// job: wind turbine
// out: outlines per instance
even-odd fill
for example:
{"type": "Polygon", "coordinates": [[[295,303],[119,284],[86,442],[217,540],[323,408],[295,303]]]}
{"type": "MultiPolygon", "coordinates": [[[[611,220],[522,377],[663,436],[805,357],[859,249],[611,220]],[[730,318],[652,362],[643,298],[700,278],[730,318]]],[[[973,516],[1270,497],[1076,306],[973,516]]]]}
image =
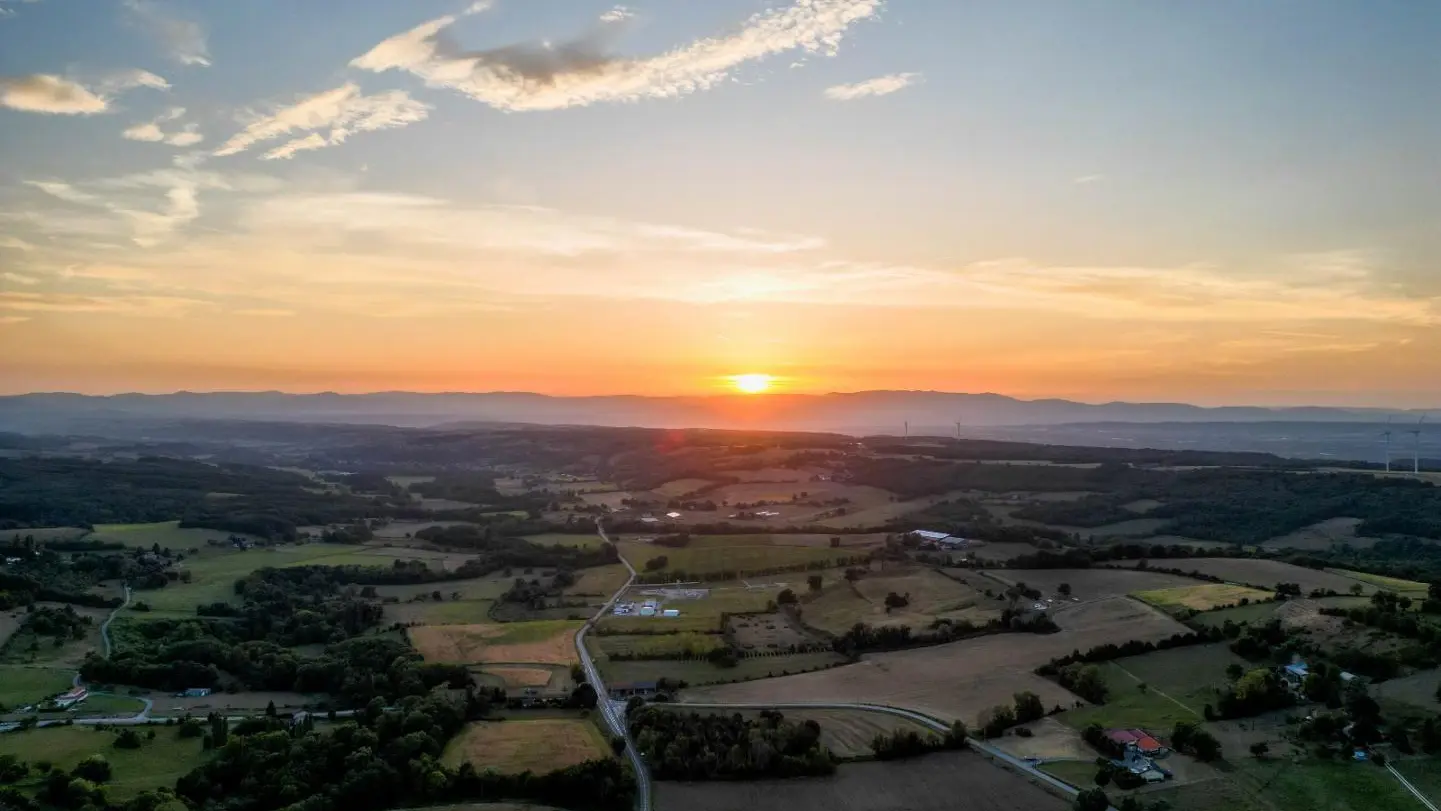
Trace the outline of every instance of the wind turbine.
{"type": "Polygon", "coordinates": [[[1423,414],[1417,424],[1417,428],[1407,431],[1413,435],[1413,473],[1419,474],[1419,454],[1421,427],[1423,425],[1427,415],[1423,414]]]}

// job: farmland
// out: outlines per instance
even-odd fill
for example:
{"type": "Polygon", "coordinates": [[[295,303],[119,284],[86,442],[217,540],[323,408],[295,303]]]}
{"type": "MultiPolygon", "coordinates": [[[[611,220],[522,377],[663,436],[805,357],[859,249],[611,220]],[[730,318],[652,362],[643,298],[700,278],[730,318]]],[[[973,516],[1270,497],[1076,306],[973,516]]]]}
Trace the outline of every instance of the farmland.
{"type": "Polygon", "coordinates": [[[617,683],[665,678],[674,681],[684,681],[692,686],[717,685],[761,679],[784,679],[789,674],[807,673],[843,665],[847,660],[839,654],[827,652],[741,658],[735,667],[719,667],[706,661],[684,660],[646,660],[620,661],[598,658],[597,664],[607,682],[617,683]]]}
{"type": "Polygon", "coordinates": [[[587,568],[578,573],[577,582],[564,590],[564,594],[571,596],[598,596],[608,598],[628,580],[628,572],[622,564],[611,565],[587,568]]]}
{"type": "Polygon", "coordinates": [[[780,612],[728,617],[726,631],[732,635],[736,647],[745,652],[777,652],[815,644],[819,641],[804,629],[800,628],[787,616],[780,612]]]}
{"type": "MultiPolygon", "coordinates": [[[[409,624],[428,625],[476,624],[487,622],[488,612],[494,601],[490,600],[452,600],[448,598],[442,601],[420,600],[384,606],[384,616],[387,621],[396,621],[409,624]]],[[[449,584],[435,584],[439,588],[449,584]]]]}
{"type": "Polygon", "coordinates": [[[1206,611],[1223,606],[1240,605],[1243,600],[1250,602],[1268,600],[1274,596],[1273,592],[1265,591],[1249,587],[1229,584],[1204,583],[1195,585],[1134,592],[1134,597],[1164,610],[1180,608],[1198,611],[1206,611]]]}
{"type": "MultiPolygon", "coordinates": [[[[25,761],[48,760],[58,769],[68,771],[90,754],[101,754],[110,762],[114,776],[105,786],[112,799],[123,800],[148,789],[174,786],[176,780],[203,762],[207,757],[198,738],[179,740],[173,730],[161,729],[154,740],[145,741],[139,750],[116,749],[113,745],[115,733],[82,726],[60,726],[0,735],[0,755],[13,755],[25,761]]],[[[44,781],[36,776],[19,784],[24,788],[37,787],[44,781]]]]}
{"type": "Polygon", "coordinates": [[[610,750],[599,730],[587,720],[546,718],[532,720],[497,722],[477,722],[467,725],[446,747],[441,760],[452,768],[468,761],[479,769],[489,768],[505,774],[517,774],[529,771],[540,775],[597,758],[610,756],[610,750]]]}
{"type": "Polygon", "coordinates": [[[1246,662],[1233,654],[1222,644],[1170,649],[1112,661],[1098,665],[1110,691],[1107,704],[1074,709],[1058,717],[1078,730],[1093,722],[1109,727],[1140,727],[1155,731],[1169,730],[1177,721],[1200,721],[1206,704],[1216,701],[1216,688],[1226,684],[1226,667],[1234,663],[1250,669],[1246,662]]]}
{"type": "Polygon", "coordinates": [[[940,618],[968,620],[979,625],[999,616],[1006,606],[1005,600],[990,597],[965,584],[928,569],[914,569],[870,574],[852,583],[842,580],[824,589],[819,595],[807,599],[802,609],[803,620],[809,625],[834,634],[843,633],[859,622],[877,626],[908,626],[919,630],[940,618]],[[889,593],[907,596],[909,603],[904,608],[890,609],[884,604],[889,593]]]}
{"type": "Polygon", "coordinates": [[[1370,546],[1376,539],[1357,538],[1357,528],[1362,523],[1361,519],[1340,517],[1324,520],[1289,533],[1271,538],[1262,542],[1260,546],[1267,549],[1288,549],[1310,551],[1324,551],[1339,543],[1347,543],[1357,547],[1370,546]]]}
{"type": "Polygon", "coordinates": [[[1425,599],[1428,591],[1427,583],[1362,572],[1358,572],[1341,569],[1329,569],[1325,571],[1356,580],[1379,589],[1391,591],[1410,596],[1414,599],[1425,599]]]}
{"type": "Polygon", "coordinates": [[[96,525],[94,531],[87,536],[88,540],[121,543],[127,546],[148,548],[156,544],[163,548],[180,550],[205,548],[212,541],[223,543],[237,534],[220,530],[197,528],[179,528],[179,520],[146,524],[106,524],[96,525]]]}
{"type": "Polygon", "coordinates": [[[654,600],[663,608],[677,609],[681,614],[677,617],[607,616],[598,621],[597,628],[599,634],[626,633],[655,633],[674,630],[708,632],[720,632],[722,613],[754,613],[767,611],[785,584],[774,583],[754,584],[750,589],[738,583],[727,582],[713,587],[694,587],[637,586],[629,589],[622,599],[631,602],[654,600]]]}
{"type": "Polygon", "coordinates": [[[375,586],[377,594],[383,598],[394,597],[403,601],[439,590],[448,597],[452,592],[460,592],[462,600],[490,600],[497,599],[513,586],[515,577],[497,576],[433,583],[375,586]]]}
{"type": "Polygon", "coordinates": [[[700,657],[724,646],[724,639],[718,634],[684,633],[627,636],[621,635],[607,635],[595,637],[600,651],[608,656],[622,655],[638,658],[656,658],[685,655],[700,657]]]}
{"type": "MultiPolygon", "coordinates": [[[[1296,583],[1305,594],[1317,589],[1332,590],[1345,595],[1359,580],[1330,572],[1311,569],[1273,560],[1253,558],[1189,558],[1167,561],[1169,565],[1188,572],[1193,571],[1219,578],[1227,582],[1244,584],[1272,591],[1278,583],[1296,583]]],[[[1372,585],[1362,584],[1363,592],[1368,594],[1376,590],[1372,585]]],[[[1123,564],[1133,566],[1134,562],[1123,564]]]]}
{"type": "MultiPolygon", "coordinates": [[[[259,568],[331,563],[364,550],[361,546],[330,544],[308,544],[296,546],[265,547],[246,551],[222,550],[205,550],[186,559],[179,568],[182,573],[189,572],[190,581],[172,583],[165,588],[145,593],[144,599],[154,610],[192,612],[198,604],[232,600],[234,596],[234,582],[259,568]]],[[[372,565],[381,565],[379,560],[372,565]]]]}
{"type": "Polygon", "coordinates": [[[52,668],[30,667],[14,665],[0,665],[0,707],[11,708],[27,705],[69,689],[71,685],[72,671],[52,668]]]}
{"type": "Polygon", "coordinates": [[[660,782],[656,788],[656,811],[733,811],[742,807],[751,811],[793,811],[798,808],[823,808],[832,811],[950,811],[958,807],[958,797],[969,811],[1063,811],[1069,805],[1017,775],[993,765],[972,752],[937,753],[903,762],[845,764],[832,777],[744,782],[694,783],[660,782]]]}
{"type": "Polygon", "coordinates": [[[1075,599],[1086,601],[1124,596],[1137,591],[1192,586],[1198,582],[1193,579],[1162,573],[1142,570],[1091,568],[1087,569],[1059,569],[988,571],[986,575],[1005,582],[1023,582],[1049,596],[1056,594],[1062,584],[1068,584],[1075,599]]]}
{"type": "Polygon", "coordinates": [[[758,535],[696,536],[684,548],[669,548],[634,542],[621,542],[620,553],[634,564],[646,563],[645,573],[664,575],[674,572],[684,573],[688,577],[707,577],[727,572],[740,573],[798,565],[833,565],[839,559],[852,557],[865,552],[854,547],[837,549],[777,541],[787,536],[758,535]],[[648,562],[661,557],[667,559],[664,566],[654,567],[648,562]]]}
{"type": "Polygon", "coordinates": [[[499,624],[484,623],[465,625],[420,626],[409,629],[408,633],[412,644],[427,661],[457,664],[511,663],[567,665],[577,660],[573,636],[582,623],[569,621],[534,621],[499,624]]]}
{"type": "Polygon", "coordinates": [[[566,533],[552,533],[524,536],[523,540],[542,546],[568,546],[592,548],[601,545],[601,540],[595,532],[566,533]]]}
{"type": "Polygon", "coordinates": [[[828,670],[768,680],[763,683],[735,684],[685,692],[684,700],[727,702],[804,701],[871,702],[911,708],[939,717],[973,723],[981,712],[999,703],[1008,703],[1015,692],[1028,689],[1038,694],[1046,706],[1069,706],[1077,700],[1071,693],[1031,672],[1051,659],[1107,642],[1162,639],[1187,630],[1182,625],[1150,608],[1129,599],[1117,598],[1069,607],[1054,615],[1062,631],[1049,635],[1011,634],[990,635],[932,647],[865,655],[860,662],[828,670]]]}
{"type": "MultiPolygon", "coordinates": [[[[788,709],[782,713],[788,722],[801,723],[814,720],[821,728],[820,743],[838,757],[844,759],[869,759],[874,755],[870,744],[878,734],[890,734],[900,730],[912,731],[925,736],[936,734],[930,728],[911,720],[886,714],[862,710],[788,709]]],[[[746,718],[758,718],[761,712],[757,710],[739,710],[746,718]]],[[[678,711],[686,711],[685,706],[675,706],[678,711]]],[[[659,704],[663,708],[671,705],[659,704]]]]}

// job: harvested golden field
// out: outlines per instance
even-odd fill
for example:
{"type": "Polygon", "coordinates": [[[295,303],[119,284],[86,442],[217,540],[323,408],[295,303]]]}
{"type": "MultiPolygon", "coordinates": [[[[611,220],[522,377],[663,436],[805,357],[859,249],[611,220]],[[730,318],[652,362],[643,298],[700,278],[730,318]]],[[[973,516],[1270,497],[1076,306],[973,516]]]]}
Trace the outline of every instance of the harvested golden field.
{"type": "Polygon", "coordinates": [[[578,660],[573,636],[583,623],[575,621],[548,620],[499,624],[485,623],[464,625],[419,626],[407,629],[411,643],[427,661],[454,664],[516,663],[567,665],[578,660]]]}
{"type": "Polygon", "coordinates": [[[975,723],[980,713],[996,705],[1011,702],[1013,694],[1024,689],[1037,693],[1048,708],[1055,705],[1071,706],[1078,698],[1054,683],[1035,675],[1032,670],[1054,658],[1105,643],[1119,643],[1134,639],[1153,642],[1189,630],[1163,613],[1128,598],[1114,598],[1064,607],[1053,614],[1062,631],[1045,635],[1007,633],[987,636],[932,647],[865,655],[859,663],[814,672],[750,682],[686,690],[681,700],[746,703],[807,701],[879,703],[914,709],[941,718],[975,723]]]}
{"type": "Polygon", "coordinates": [[[517,667],[493,665],[485,668],[484,672],[500,677],[503,681],[506,687],[522,688],[539,687],[546,687],[552,681],[553,671],[547,668],[517,667]]]}
{"type": "Polygon", "coordinates": [[[877,626],[908,626],[916,629],[927,627],[937,618],[963,619],[979,624],[999,616],[1006,606],[1005,600],[990,598],[968,585],[928,569],[914,569],[870,574],[853,583],[842,580],[824,589],[819,595],[808,599],[801,609],[803,622],[833,634],[843,633],[859,622],[877,626]],[[908,596],[909,605],[898,609],[886,609],[885,600],[889,593],[908,596]]]}
{"type": "Polygon", "coordinates": [[[846,764],[839,767],[835,775],[822,778],[696,783],[658,782],[655,789],[656,811],[807,811],[814,808],[829,811],[953,811],[959,807],[971,811],[1063,811],[1071,805],[1016,774],[991,763],[972,752],[945,752],[903,761],[846,764]]]}
{"type": "Polygon", "coordinates": [[[1045,760],[1056,759],[1075,759],[1091,762],[1096,755],[1095,750],[1090,747],[1076,730],[1051,716],[1022,726],[1032,733],[1030,737],[1023,737],[1013,732],[990,742],[1008,754],[1022,758],[1032,757],[1045,760]]]}
{"type": "Polygon", "coordinates": [[[599,731],[588,720],[551,718],[519,721],[491,722],[482,721],[469,724],[447,745],[442,757],[444,763],[454,768],[468,761],[479,771],[490,769],[506,774],[519,774],[527,771],[542,774],[610,755],[610,751],[599,731]]]}
{"type": "Polygon", "coordinates": [[[1267,600],[1274,596],[1274,592],[1266,591],[1245,586],[1226,584],[1205,583],[1194,585],[1134,592],[1133,596],[1147,603],[1164,609],[1183,608],[1204,611],[1224,606],[1239,605],[1243,599],[1252,602],[1267,600]]]}
{"type": "MultiPolygon", "coordinates": [[[[1331,589],[1346,595],[1358,580],[1330,572],[1306,568],[1274,560],[1243,558],[1185,558],[1151,563],[1190,572],[1194,571],[1220,578],[1227,582],[1244,584],[1273,591],[1277,583],[1297,583],[1305,594],[1315,589],[1331,589]]],[[[1369,594],[1376,590],[1374,586],[1362,583],[1363,593],[1369,594]]],[[[1116,564],[1133,568],[1136,562],[1129,561],[1116,564]]]]}

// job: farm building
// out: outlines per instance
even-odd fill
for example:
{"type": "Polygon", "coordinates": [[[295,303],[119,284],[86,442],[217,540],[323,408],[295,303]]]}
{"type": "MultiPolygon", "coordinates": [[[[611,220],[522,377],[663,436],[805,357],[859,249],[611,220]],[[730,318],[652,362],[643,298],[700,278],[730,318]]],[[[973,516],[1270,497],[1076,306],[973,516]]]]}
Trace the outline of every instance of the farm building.
{"type": "Polygon", "coordinates": [[[952,550],[966,547],[969,543],[969,539],[951,535],[945,532],[926,530],[915,530],[909,533],[923,544],[934,546],[939,548],[952,550]]]}
{"type": "Polygon", "coordinates": [[[177,695],[184,697],[190,697],[194,698],[210,696],[211,688],[187,688],[177,695]]]}
{"type": "Polygon", "coordinates": [[[1105,731],[1106,737],[1124,749],[1134,748],[1140,754],[1152,757],[1161,756],[1170,753],[1168,749],[1152,736],[1140,729],[1113,729],[1105,731]]]}
{"type": "Polygon", "coordinates": [[[609,687],[610,698],[621,700],[635,696],[648,697],[654,695],[657,691],[657,681],[638,681],[613,684],[609,687]]]}
{"type": "Polygon", "coordinates": [[[53,702],[56,707],[63,709],[69,708],[77,704],[84,702],[88,697],[88,689],[82,686],[77,686],[66,692],[58,695],[54,697],[53,702]]]}

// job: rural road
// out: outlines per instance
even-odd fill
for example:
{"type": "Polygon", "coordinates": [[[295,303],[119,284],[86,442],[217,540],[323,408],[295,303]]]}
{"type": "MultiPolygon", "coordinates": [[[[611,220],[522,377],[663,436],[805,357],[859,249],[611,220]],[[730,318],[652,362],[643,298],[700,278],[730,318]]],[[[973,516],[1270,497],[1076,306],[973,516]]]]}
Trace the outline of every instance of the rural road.
{"type": "MultiPolygon", "coordinates": [[[[619,557],[629,572],[628,581],[576,632],[575,643],[579,659],[588,681],[597,693],[597,705],[612,733],[625,741],[625,749],[636,776],[637,787],[636,808],[640,811],[651,811],[651,782],[648,770],[631,738],[626,721],[624,704],[619,705],[611,700],[602,678],[585,644],[585,637],[588,630],[611,609],[614,604],[634,583],[636,572],[628,561],[619,557]]],[[[604,542],[611,543],[601,522],[598,518],[596,524],[597,531],[604,542]]]]}

